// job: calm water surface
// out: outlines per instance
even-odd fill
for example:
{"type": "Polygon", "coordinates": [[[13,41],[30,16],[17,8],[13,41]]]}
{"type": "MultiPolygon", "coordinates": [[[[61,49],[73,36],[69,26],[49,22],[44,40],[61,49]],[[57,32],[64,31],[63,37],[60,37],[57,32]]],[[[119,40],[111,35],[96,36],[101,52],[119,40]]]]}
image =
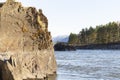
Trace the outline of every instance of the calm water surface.
{"type": "MultiPolygon", "coordinates": [[[[57,60],[58,68],[57,72],[57,76],[52,79],[53,80],[120,80],[120,51],[118,50],[76,50],[78,51],[73,51],[57,52],[56,50],[55,55],[57,60]]],[[[51,80],[50,78],[49,80],[51,80]]]]}

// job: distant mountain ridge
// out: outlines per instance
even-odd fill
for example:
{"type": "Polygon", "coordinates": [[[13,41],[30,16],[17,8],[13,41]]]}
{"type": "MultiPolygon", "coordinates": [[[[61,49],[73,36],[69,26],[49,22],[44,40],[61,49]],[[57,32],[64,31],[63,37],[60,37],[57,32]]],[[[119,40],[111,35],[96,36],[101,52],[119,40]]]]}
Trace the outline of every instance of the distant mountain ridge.
{"type": "Polygon", "coordinates": [[[54,43],[61,42],[68,42],[69,36],[67,35],[61,35],[57,36],[52,38],[52,39],[54,43]]]}

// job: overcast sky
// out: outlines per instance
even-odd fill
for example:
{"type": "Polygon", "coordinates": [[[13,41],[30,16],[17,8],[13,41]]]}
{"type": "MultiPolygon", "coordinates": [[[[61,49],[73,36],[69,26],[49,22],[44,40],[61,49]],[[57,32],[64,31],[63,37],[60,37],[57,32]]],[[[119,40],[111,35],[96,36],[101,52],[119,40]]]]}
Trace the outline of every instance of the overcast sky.
{"type": "MultiPolygon", "coordinates": [[[[49,31],[51,31],[52,35],[52,36],[63,35],[67,35],[72,32],[77,33],[83,28],[92,26],[95,27],[95,25],[104,24],[105,24],[111,21],[120,21],[120,0],[16,0],[22,2],[24,6],[33,6],[38,8],[36,9],[42,9],[44,13],[47,17],[49,21],[49,31]]],[[[1,1],[6,1],[4,0],[0,0],[1,1]]]]}

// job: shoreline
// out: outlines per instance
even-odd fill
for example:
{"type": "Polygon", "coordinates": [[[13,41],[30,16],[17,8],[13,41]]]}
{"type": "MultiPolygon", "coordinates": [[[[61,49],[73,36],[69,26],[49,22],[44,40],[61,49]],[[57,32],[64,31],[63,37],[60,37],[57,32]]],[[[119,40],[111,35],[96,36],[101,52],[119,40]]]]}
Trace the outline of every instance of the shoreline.
{"type": "Polygon", "coordinates": [[[109,43],[107,44],[92,44],[80,46],[76,46],[76,49],[96,49],[109,50],[120,50],[120,43],[109,43]]]}
{"type": "Polygon", "coordinates": [[[114,43],[100,44],[96,44],[82,45],[73,44],[63,43],[59,43],[54,46],[55,51],[74,51],[78,49],[84,49],[85,50],[86,49],[91,50],[89,49],[94,50],[94,49],[99,50],[120,50],[120,43],[118,42],[119,43],[114,43]]]}

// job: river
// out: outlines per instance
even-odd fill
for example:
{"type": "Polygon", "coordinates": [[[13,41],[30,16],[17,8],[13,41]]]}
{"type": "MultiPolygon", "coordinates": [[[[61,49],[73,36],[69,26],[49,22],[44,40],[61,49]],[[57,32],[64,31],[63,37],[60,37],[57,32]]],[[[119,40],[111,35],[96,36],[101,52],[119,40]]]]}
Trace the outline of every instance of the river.
{"type": "Polygon", "coordinates": [[[51,79],[48,80],[120,80],[120,51],[118,50],[78,50],[76,51],[64,51],[58,52],[60,51],[55,51],[55,55],[57,60],[58,70],[57,68],[57,73],[56,77],[55,77],[51,79]]]}

